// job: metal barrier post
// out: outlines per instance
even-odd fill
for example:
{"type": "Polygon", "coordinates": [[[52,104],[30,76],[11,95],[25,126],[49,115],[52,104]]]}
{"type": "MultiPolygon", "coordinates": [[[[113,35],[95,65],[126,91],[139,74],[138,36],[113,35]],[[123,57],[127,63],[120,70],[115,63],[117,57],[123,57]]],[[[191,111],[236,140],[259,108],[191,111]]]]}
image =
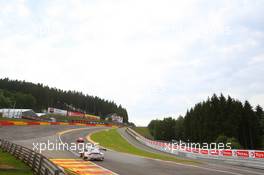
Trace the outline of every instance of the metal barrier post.
{"type": "Polygon", "coordinates": [[[8,152],[18,159],[19,159],[25,163],[32,169],[33,173],[33,174],[37,174],[39,175],[44,173],[46,175],[56,175],[65,174],[59,167],[52,162],[50,161],[44,156],[32,150],[22,146],[10,142],[6,140],[0,139],[0,149],[1,147],[3,151],[8,152]]]}

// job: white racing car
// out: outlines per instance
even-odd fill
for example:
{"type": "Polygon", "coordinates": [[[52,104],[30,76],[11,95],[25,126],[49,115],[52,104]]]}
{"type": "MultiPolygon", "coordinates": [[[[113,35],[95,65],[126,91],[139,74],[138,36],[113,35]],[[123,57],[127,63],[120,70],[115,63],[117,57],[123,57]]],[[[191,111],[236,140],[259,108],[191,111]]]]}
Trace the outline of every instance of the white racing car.
{"type": "Polygon", "coordinates": [[[98,144],[93,144],[92,146],[86,149],[83,150],[85,151],[80,152],[80,157],[81,157],[85,160],[98,160],[103,161],[104,159],[104,153],[101,151],[106,151],[106,149],[99,148],[98,144]]]}

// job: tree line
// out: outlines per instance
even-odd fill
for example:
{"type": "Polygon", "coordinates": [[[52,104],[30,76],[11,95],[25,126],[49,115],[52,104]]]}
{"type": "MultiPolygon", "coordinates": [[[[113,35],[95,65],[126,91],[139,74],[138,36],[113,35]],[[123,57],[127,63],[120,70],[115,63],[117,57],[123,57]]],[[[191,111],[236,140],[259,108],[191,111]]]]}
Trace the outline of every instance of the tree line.
{"type": "Polygon", "coordinates": [[[28,108],[32,109],[36,111],[42,111],[48,107],[53,107],[62,109],[67,110],[71,110],[73,108],[79,111],[104,117],[109,114],[114,113],[124,118],[124,122],[128,123],[128,117],[127,110],[120,105],[118,105],[114,102],[103,99],[96,96],[86,95],[81,92],[75,91],[65,91],[60,89],[54,88],[49,87],[39,83],[35,84],[30,82],[16,80],[12,80],[5,78],[0,80],[0,108],[28,108]]]}
{"type": "Polygon", "coordinates": [[[148,128],[155,139],[162,140],[171,141],[172,139],[185,141],[188,142],[202,143],[223,142],[221,143],[231,142],[233,148],[256,149],[264,149],[264,114],[263,110],[259,105],[254,109],[248,101],[242,102],[238,100],[234,99],[229,96],[226,99],[222,94],[218,97],[215,93],[212,97],[207,99],[207,100],[197,104],[192,108],[186,112],[185,116],[180,116],[176,119],[169,117],[162,120],[153,120],[149,123],[148,128]]]}

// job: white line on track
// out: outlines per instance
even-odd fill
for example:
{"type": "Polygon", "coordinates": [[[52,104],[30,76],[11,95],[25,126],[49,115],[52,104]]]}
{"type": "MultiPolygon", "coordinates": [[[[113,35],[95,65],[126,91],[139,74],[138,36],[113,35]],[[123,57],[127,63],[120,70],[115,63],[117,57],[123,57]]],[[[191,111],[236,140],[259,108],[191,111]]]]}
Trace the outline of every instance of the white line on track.
{"type": "MultiPolygon", "coordinates": [[[[234,167],[228,167],[229,169],[241,171],[247,172],[253,174],[263,175],[263,173],[249,170],[236,168],[234,167]]],[[[226,165],[221,165],[209,163],[207,164],[220,167],[222,167],[226,165]]]]}

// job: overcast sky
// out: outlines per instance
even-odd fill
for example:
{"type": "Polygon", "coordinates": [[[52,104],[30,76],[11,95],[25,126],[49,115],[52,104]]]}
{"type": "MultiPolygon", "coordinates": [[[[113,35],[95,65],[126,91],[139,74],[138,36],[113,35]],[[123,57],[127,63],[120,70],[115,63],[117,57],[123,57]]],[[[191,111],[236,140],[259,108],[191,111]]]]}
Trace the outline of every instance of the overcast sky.
{"type": "Polygon", "coordinates": [[[44,1],[28,0],[0,0],[0,78],[6,77],[40,83],[66,90],[76,90],[93,95],[112,100],[127,108],[131,121],[139,125],[147,125],[151,119],[160,118],[171,116],[176,117],[180,114],[184,115],[187,109],[214,93],[228,95],[241,100],[248,100],[254,105],[259,104],[264,106],[264,0],[221,0],[217,1],[207,0],[84,0],[48,0],[44,1]]]}

